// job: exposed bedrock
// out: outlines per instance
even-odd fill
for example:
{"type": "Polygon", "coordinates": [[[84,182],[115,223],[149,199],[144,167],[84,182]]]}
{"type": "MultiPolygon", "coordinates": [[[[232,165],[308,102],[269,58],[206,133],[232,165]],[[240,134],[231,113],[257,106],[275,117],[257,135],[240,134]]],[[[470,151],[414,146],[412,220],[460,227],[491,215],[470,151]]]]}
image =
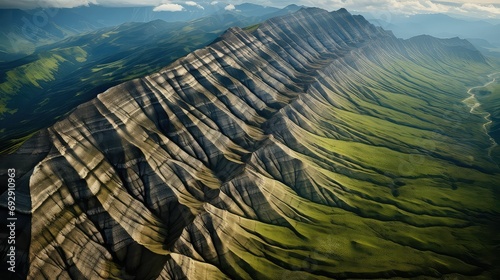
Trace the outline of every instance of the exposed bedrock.
{"type": "MultiPolygon", "coordinates": [[[[106,278],[143,279],[293,279],[419,277],[459,277],[489,279],[497,273],[498,239],[494,230],[500,214],[498,199],[499,171],[484,150],[489,141],[482,131],[481,117],[469,113],[462,101],[468,87],[479,81],[480,76],[492,70],[486,59],[464,39],[442,40],[424,36],[403,41],[343,9],[333,12],[308,7],[292,14],[267,20],[250,32],[233,27],[212,44],[176,61],[157,73],[110,88],[95,99],[76,108],[71,115],[32,137],[16,153],[0,158],[1,173],[9,166],[16,166],[18,181],[25,185],[26,199],[19,201],[18,210],[32,215],[28,279],[89,279],[106,278]]],[[[2,209],[6,210],[6,192],[1,198],[2,209]]]]}

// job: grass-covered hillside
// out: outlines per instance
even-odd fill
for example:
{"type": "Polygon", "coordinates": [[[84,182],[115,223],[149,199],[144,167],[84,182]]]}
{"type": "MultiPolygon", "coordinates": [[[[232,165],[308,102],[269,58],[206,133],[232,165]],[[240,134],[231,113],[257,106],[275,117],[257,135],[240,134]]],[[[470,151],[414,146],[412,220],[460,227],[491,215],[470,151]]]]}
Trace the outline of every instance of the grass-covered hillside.
{"type": "Polygon", "coordinates": [[[500,146],[497,145],[500,143],[500,72],[495,72],[488,76],[491,80],[482,87],[474,88],[471,92],[475,97],[479,105],[475,110],[477,114],[481,115],[485,118],[483,126],[485,132],[491,136],[491,145],[488,151],[492,159],[498,164],[500,164],[500,146]]]}
{"type": "MultiPolygon", "coordinates": [[[[464,40],[421,36],[403,41],[342,9],[331,13],[311,7],[283,17],[273,18],[249,29],[231,28],[209,46],[195,51],[156,73],[117,85],[29,139],[14,153],[0,157],[0,166],[15,165],[20,181],[19,195],[25,199],[18,204],[30,220],[30,245],[24,266],[31,279],[50,274],[52,278],[216,279],[498,279],[499,271],[500,168],[488,152],[492,142],[484,127],[485,115],[470,112],[468,88],[486,84],[499,68],[464,40]]],[[[489,98],[485,109],[496,117],[496,89],[488,89],[479,100],[489,98]]]]}
{"type": "Polygon", "coordinates": [[[33,133],[52,124],[80,104],[93,98],[113,85],[154,72],[167,65],[176,59],[211,42],[225,30],[232,26],[248,26],[262,21],[267,18],[280,13],[284,14],[294,11],[292,7],[269,14],[249,17],[227,13],[221,13],[187,22],[166,22],[159,20],[146,23],[128,23],[115,27],[110,27],[68,38],[56,43],[39,47],[34,54],[15,61],[0,64],[0,141],[1,153],[11,152],[33,133]]]}

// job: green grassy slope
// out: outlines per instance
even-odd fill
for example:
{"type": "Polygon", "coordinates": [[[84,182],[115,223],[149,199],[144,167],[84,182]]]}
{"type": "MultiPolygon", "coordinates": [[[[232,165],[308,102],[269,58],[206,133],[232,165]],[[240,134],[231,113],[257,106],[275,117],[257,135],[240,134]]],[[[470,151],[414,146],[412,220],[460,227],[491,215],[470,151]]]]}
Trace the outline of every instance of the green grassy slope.
{"type": "MultiPolygon", "coordinates": [[[[18,173],[30,187],[31,204],[26,208],[33,216],[31,277],[50,271],[55,275],[78,278],[152,278],[149,273],[158,274],[164,279],[401,279],[497,279],[500,274],[499,202],[500,168],[488,152],[492,142],[484,129],[484,115],[472,113],[466,101],[469,88],[489,82],[488,74],[500,71],[495,63],[486,59],[465,41],[456,39],[442,40],[426,36],[401,41],[343,10],[330,13],[319,9],[303,9],[291,16],[273,19],[248,29],[231,28],[216,42],[181,59],[157,73],[113,87],[95,99],[77,108],[71,115],[31,138],[23,147],[11,155],[0,156],[0,164],[21,166],[18,173]],[[46,254],[32,256],[42,249],[46,254]],[[71,262],[60,261],[72,256],[71,262]]],[[[496,84],[490,84],[493,88],[478,98],[489,98],[485,110],[497,111],[496,84]]]]}
{"type": "Polygon", "coordinates": [[[491,158],[498,164],[500,164],[500,148],[498,145],[500,142],[500,73],[494,73],[488,77],[493,81],[488,82],[486,86],[474,88],[471,92],[474,95],[480,106],[476,108],[477,113],[482,116],[485,117],[483,126],[484,132],[489,134],[492,139],[489,151],[491,158]]]}
{"type": "MultiPolygon", "coordinates": [[[[499,272],[497,223],[500,211],[500,175],[498,166],[487,156],[488,138],[483,132],[481,116],[468,113],[468,108],[461,101],[467,97],[467,88],[482,83],[494,69],[486,64],[449,56],[418,56],[411,54],[413,61],[379,50],[368,60],[355,60],[331,66],[331,75],[327,75],[302,98],[301,103],[284,112],[279,129],[274,129],[277,145],[286,145],[292,148],[286,161],[293,161],[295,176],[305,178],[294,181],[283,181],[283,176],[278,173],[264,175],[264,192],[286,194],[288,205],[300,205],[298,213],[288,212],[282,202],[270,202],[287,215],[300,216],[302,221],[293,220],[293,229],[303,237],[290,239],[290,231],[254,221],[238,225],[245,233],[238,232],[235,240],[251,238],[245,234],[262,233],[254,244],[230,248],[236,256],[256,267],[252,272],[264,277],[280,277],[275,264],[296,272],[283,272],[289,277],[311,277],[355,278],[426,277],[425,279],[452,277],[459,279],[493,279],[499,272]],[[300,192],[315,186],[315,192],[336,197],[333,204],[311,200],[300,192]],[[289,255],[297,256],[297,262],[290,261],[289,255]],[[272,264],[264,260],[272,258],[272,264]]],[[[489,101],[493,108],[498,108],[500,103],[491,94],[489,101]]],[[[257,161],[251,165],[257,168],[263,161],[257,161]]],[[[280,164],[279,170],[287,170],[286,164],[280,164]]],[[[268,174],[269,169],[259,169],[264,174],[268,174]]]]}
{"type": "Polygon", "coordinates": [[[72,12],[71,9],[37,9],[31,10],[9,9],[0,9],[0,62],[11,62],[17,59],[21,59],[26,56],[34,53],[38,47],[56,42],[68,37],[77,35],[83,32],[88,32],[105,26],[96,21],[88,20],[81,16],[72,12]]]}
{"type": "Polygon", "coordinates": [[[4,73],[0,78],[0,139],[1,153],[14,151],[28,136],[40,129],[50,125],[80,104],[93,98],[110,87],[125,81],[154,72],[192,51],[213,41],[218,35],[231,26],[246,26],[263,20],[267,17],[252,17],[236,16],[230,13],[207,17],[184,23],[169,23],[158,20],[147,23],[127,23],[116,27],[103,29],[67,39],[57,43],[39,48],[37,53],[19,60],[2,64],[0,66],[4,73]]]}

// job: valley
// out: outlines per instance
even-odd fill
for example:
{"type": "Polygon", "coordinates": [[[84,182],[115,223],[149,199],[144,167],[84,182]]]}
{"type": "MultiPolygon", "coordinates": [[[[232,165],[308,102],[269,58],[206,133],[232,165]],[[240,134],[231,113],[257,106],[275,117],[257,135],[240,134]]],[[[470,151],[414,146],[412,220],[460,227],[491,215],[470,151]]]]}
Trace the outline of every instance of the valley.
{"type": "Polygon", "coordinates": [[[496,103],[500,98],[499,94],[500,90],[498,79],[500,73],[496,72],[487,76],[492,80],[481,86],[473,87],[467,92],[472,95],[463,102],[471,102],[467,104],[473,104],[471,108],[471,113],[475,113],[476,109],[481,109],[483,110],[477,113],[483,115],[486,121],[483,125],[483,129],[490,137],[491,146],[487,150],[492,160],[498,164],[500,161],[500,155],[498,147],[498,141],[500,140],[498,130],[500,126],[499,122],[500,120],[498,111],[496,108],[496,103]]]}
{"type": "MultiPolygon", "coordinates": [[[[198,48],[165,67],[105,89],[52,124],[40,130],[0,158],[0,178],[10,166],[16,166],[19,202],[17,215],[31,221],[24,226],[30,244],[20,252],[20,265],[29,279],[349,279],[494,279],[500,274],[499,203],[500,168],[493,160],[498,158],[498,147],[491,147],[491,138],[498,139],[499,97],[498,78],[492,82],[486,76],[499,70],[498,62],[482,54],[469,42],[460,38],[438,39],[424,34],[404,40],[344,9],[331,12],[317,8],[302,8],[296,12],[273,17],[247,28],[230,27],[205,47],[198,48]],[[474,103],[480,103],[492,122],[485,134],[485,116],[474,103]]],[[[7,216],[6,192],[2,189],[0,217],[7,216]]]]}
{"type": "Polygon", "coordinates": [[[106,89],[119,83],[157,71],[177,59],[211,42],[229,27],[236,26],[244,27],[258,23],[272,16],[293,12],[298,8],[291,6],[262,16],[239,16],[229,13],[213,15],[185,22],[168,22],[157,20],[145,23],[127,23],[114,27],[110,27],[74,36],[52,44],[40,46],[34,54],[15,61],[0,64],[4,74],[0,76],[0,153],[10,153],[37,131],[53,124],[80,104],[90,100],[106,89]]]}
{"type": "MultiPolygon", "coordinates": [[[[484,118],[486,122],[483,125],[484,132],[490,137],[491,145],[491,146],[488,150],[488,154],[491,158],[491,152],[497,145],[496,141],[490,136],[489,135],[489,131],[488,127],[492,124],[492,120],[490,119],[491,115],[490,113],[476,113],[477,108],[481,106],[481,103],[479,103],[475,95],[476,94],[470,93],[480,88],[484,88],[489,86],[491,84],[496,82],[496,78],[493,78],[493,79],[482,86],[478,86],[470,88],[467,92],[471,96],[467,98],[462,101],[470,107],[470,113],[472,114],[476,114],[483,115],[484,118]]],[[[499,73],[493,73],[488,75],[489,78],[498,74],[499,73]]]]}

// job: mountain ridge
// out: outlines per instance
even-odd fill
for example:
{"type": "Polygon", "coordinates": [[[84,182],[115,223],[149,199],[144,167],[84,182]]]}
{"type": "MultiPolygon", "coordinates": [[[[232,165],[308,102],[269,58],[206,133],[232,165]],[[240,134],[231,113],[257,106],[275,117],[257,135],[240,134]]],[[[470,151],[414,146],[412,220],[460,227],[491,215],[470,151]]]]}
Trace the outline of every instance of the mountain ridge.
{"type": "Polygon", "coordinates": [[[343,10],[331,13],[315,9],[305,9],[288,16],[268,20],[250,32],[232,27],[213,43],[178,60],[156,73],[117,85],[76,108],[70,115],[27,141],[16,153],[0,157],[1,173],[8,164],[16,165],[24,195],[31,198],[32,227],[31,252],[45,252],[39,256],[29,253],[29,278],[49,274],[68,278],[123,277],[174,279],[198,279],[202,274],[215,278],[277,278],[300,277],[326,278],[441,277],[461,275],[485,279],[494,274],[495,251],[487,249],[496,242],[489,223],[500,216],[494,187],[499,173],[482,150],[489,140],[482,132],[481,116],[461,116],[468,111],[461,103],[467,86],[478,81],[470,73],[487,73],[492,68],[472,50],[449,51],[445,40],[432,40],[433,52],[409,41],[404,41],[343,10]]]}
{"type": "MultiPolygon", "coordinates": [[[[183,23],[171,23],[156,21],[145,23],[127,23],[114,27],[105,28],[65,39],[56,43],[40,47],[34,54],[13,62],[5,63],[0,66],[4,72],[0,86],[0,132],[0,145],[3,149],[0,153],[5,153],[14,149],[28,137],[38,130],[51,125],[77,105],[92,98],[112,85],[156,71],[180,57],[209,43],[230,26],[245,26],[261,22],[269,16],[253,17],[238,16],[230,12],[183,23]]],[[[286,10],[280,10],[274,14],[285,14],[293,11],[293,7],[286,10]]]]}
{"type": "Polygon", "coordinates": [[[266,6],[245,3],[236,5],[234,10],[230,11],[224,9],[227,4],[217,3],[210,5],[200,6],[184,5],[182,11],[155,11],[153,6],[131,7],[111,7],[92,4],[86,6],[82,6],[69,9],[65,8],[55,8],[13,9],[0,9],[0,62],[9,62],[33,53],[38,47],[57,42],[68,37],[96,30],[100,28],[116,26],[129,22],[147,22],[159,19],[169,22],[186,22],[206,17],[221,17],[225,14],[232,14],[247,17],[262,17],[266,15],[275,16],[286,10],[295,11],[299,6],[290,5],[282,9],[266,6]]]}

